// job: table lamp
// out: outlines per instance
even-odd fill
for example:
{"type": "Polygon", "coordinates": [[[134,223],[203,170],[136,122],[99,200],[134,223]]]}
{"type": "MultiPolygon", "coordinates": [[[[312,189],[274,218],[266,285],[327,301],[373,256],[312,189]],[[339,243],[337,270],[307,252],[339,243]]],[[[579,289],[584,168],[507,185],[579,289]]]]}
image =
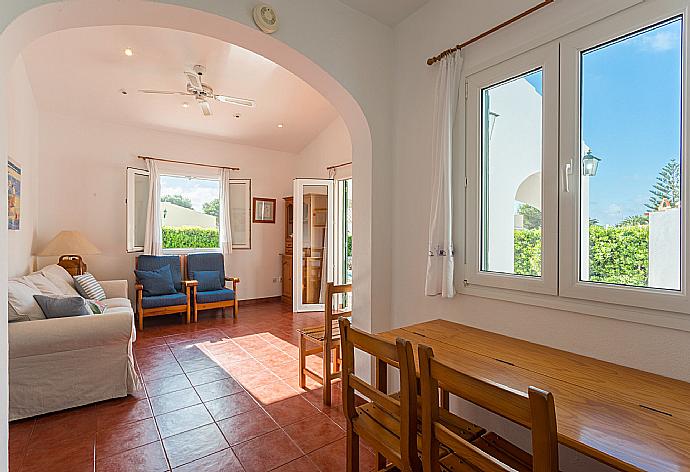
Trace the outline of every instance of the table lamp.
{"type": "Polygon", "coordinates": [[[72,275],[80,275],[86,272],[87,268],[80,255],[94,255],[101,254],[101,251],[97,248],[83,235],[78,231],[61,231],[36,255],[41,256],[60,256],[57,264],[64,268],[72,275]]]}

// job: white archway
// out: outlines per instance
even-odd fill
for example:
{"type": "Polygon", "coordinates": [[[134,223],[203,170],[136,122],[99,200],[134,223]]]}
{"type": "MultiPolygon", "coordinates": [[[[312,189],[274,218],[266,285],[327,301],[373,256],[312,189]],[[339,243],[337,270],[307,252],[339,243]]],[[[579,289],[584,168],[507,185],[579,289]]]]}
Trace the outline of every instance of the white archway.
{"type": "MultiPolygon", "coordinates": [[[[354,300],[355,322],[365,328],[371,328],[372,276],[371,252],[372,234],[372,137],[367,119],[359,104],[341,83],[306,56],[279,40],[232,19],[191,8],[159,2],[145,1],[132,2],[118,0],[76,1],[48,3],[26,11],[9,24],[0,37],[0,84],[8,76],[14,62],[23,49],[34,40],[49,33],[67,29],[93,26],[126,25],[161,27],[201,34],[243,47],[267,58],[295,74],[309,84],[329,101],[342,117],[349,131],[352,144],[353,170],[356,188],[354,205],[357,209],[354,224],[354,264],[356,268],[354,289],[357,294],[354,300]]],[[[3,99],[0,104],[0,145],[3,151],[2,164],[6,166],[7,151],[8,117],[5,112],[3,99]]],[[[7,384],[6,344],[0,359],[0,383],[7,384]]],[[[2,291],[6,293],[7,257],[0,264],[2,291]]],[[[0,243],[3,249],[3,254],[7,254],[7,227],[0,229],[0,243]]],[[[0,404],[7,405],[6,388],[0,396],[0,404]]],[[[12,13],[23,8],[15,4],[7,7],[12,13]]],[[[6,415],[0,415],[0,420],[6,420],[6,415]]],[[[0,459],[0,469],[4,464],[4,459],[0,459]]],[[[6,342],[6,335],[0,341],[6,342]]]]}

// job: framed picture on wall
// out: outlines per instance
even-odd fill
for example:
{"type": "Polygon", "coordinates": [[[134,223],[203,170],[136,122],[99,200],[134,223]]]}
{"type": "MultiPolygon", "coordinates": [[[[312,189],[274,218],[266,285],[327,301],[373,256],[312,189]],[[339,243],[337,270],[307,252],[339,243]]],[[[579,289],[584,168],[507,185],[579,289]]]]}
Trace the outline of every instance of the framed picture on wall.
{"type": "Polygon", "coordinates": [[[263,198],[253,197],[253,223],[275,223],[275,219],[276,199],[263,198]]]}
{"type": "Polygon", "coordinates": [[[21,167],[15,162],[8,159],[8,230],[20,230],[20,213],[21,191],[21,167]]]}

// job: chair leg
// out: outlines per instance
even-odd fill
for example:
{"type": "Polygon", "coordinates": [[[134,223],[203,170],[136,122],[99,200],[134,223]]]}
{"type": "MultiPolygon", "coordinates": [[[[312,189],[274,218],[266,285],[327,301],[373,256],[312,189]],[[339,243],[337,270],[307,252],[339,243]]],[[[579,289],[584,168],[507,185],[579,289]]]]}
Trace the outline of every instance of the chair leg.
{"type": "Polygon", "coordinates": [[[198,321],[198,309],[196,301],[194,304],[193,317],[194,315],[194,322],[197,323],[198,321]]]}
{"type": "Polygon", "coordinates": [[[237,299],[234,301],[233,310],[233,319],[237,319],[239,308],[238,300],[237,299]]]}
{"type": "Polygon", "coordinates": [[[305,388],[306,384],[306,376],[305,371],[306,361],[306,338],[300,333],[299,344],[299,379],[298,383],[300,388],[305,388]]]}
{"type": "Polygon", "coordinates": [[[339,372],[342,368],[342,360],[340,356],[340,348],[341,347],[337,346],[334,349],[334,372],[339,372]]]}
{"type": "Polygon", "coordinates": [[[322,371],[323,387],[323,402],[324,406],[331,406],[331,356],[332,352],[330,346],[324,342],[323,355],[323,367],[322,371]]]}
{"type": "Polygon", "coordinates": [[[352,426],[348,424],[347,433],[347,447],[346,472],[359,472],[359,438],[357,434],[352,430],[352,426]]]}
{"type": "Polygon", "coordinates": [[[143,322],[144,315],[143,317],[143,311],[140,311],[138,314],[138,318],[139,330],[142,331],[143,331],[144,327],[143,322]]]}

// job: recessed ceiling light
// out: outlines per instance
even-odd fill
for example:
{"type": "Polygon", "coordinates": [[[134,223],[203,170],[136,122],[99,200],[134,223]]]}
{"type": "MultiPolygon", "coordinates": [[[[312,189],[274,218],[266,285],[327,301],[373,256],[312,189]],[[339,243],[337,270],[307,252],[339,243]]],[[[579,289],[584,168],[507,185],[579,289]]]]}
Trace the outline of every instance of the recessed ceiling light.
{"type": "Polygon", "coordinates": [[[127,95],[128,93],[126,89],[120,89],[120,93],[124,95],[127,95]]]}
{"type": "Polygon", "coordinates": [[[183,102],[182,105],[183,108],[188,108],[189,106],[190,105],[186,102],[183,102]]]}
{"type": "Polygon", "coordinates": [[[282,123],[280,123],[276,126],[279,128],[284,128],[284,124],[282,123]]]}
{"type": "Polygon", "coordinates": [[[133,56],[134,52],[133,53],[133,49],[129,48],[125,48],[124,50],[124,54],[129,57],[133,56]]]}
{"type": "Polygon", "coordinates": [[[239,119],[241,116],[241,114],[237,113],[234,115],[234,118],[239,119]]]}

